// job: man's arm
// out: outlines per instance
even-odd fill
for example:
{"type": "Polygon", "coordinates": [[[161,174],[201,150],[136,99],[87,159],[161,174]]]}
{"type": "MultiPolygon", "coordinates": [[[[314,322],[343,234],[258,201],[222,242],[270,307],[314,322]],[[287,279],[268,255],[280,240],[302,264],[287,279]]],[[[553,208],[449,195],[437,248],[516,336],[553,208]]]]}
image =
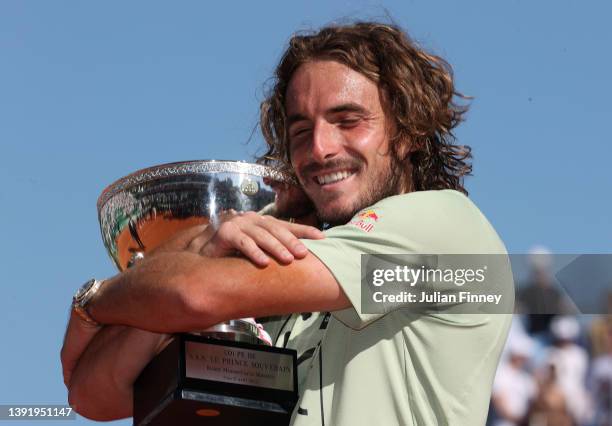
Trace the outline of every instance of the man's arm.
{"type": "MultiPolygon", "coordinates": [[[[300,266],[305,268],[315,259],[333,281],[331,274],[309,253],[300,254],[294,237],[321,238],[322,234],[314,228],[262,219],[251,215],[232,218],[233,223],[220,225],[230,232],[216,232],[216,238],[209,242],[211,235],[206,228],[188,230],[175,241],[168,243],[154,255],[104,285],[110,284],[109,294],[99,299],[99,310],[108,315],[113,315],[115,307],[120,313],[119,318],[127,314],[131,320],[115,322],[140,325],[147,316],[155,312],[155,319],[149,323],[164,326],[165,312],[169,311],[173,326],[185,312],[201,312],[193,306],[194,299],[184,303],[186,293],[180,291],[182,286],[172,286],[174,275],[190,276],[190,280],[179,280],[185,285],[199,278],[187,273],[192,269],[210,278],[203,262],[207,261],[205,254],[222,256],[231,249],[242,251],[245,238],[239,235],[241,230],[258,244],[263,237],[250,233],[253,225],[262,227],[272,231],[272,236],[281,244],[274,250],[267,249],[278,260],[283,245],[292,251],[295,258],[310,258],[300,266]],[[112,297],[118,297],[122,300],[118,306],[113,306],[112,297]],[[283,236],[283,228],[291,232],[294,236],[283,236]],[[178,305],[189,309],[179,309],[170,299],[179,301],[178,305]],[[160,311],[167,303],[171,305],[171,309],[160,311]],[[105,309],[103,303],[111,303],[111,309],[105,309]],[[130,286],[124,289],[115,285],[130,286]],[[195,267],[194,263],[200,263],[200,267],[195,267]]],[[[132,415],[132,387],[135,379],[158,350],[159,335],[129,327],[107,325],[99,334],[89,330],[91,326],[78,317],[70,322],[62,354],[62,362],[65,372],[69,372],[76,366],[72,379],[67,383],[70,401],[81,415],[99,420],[116,419],[132,415]],[[87,389],[105,389],[103,398],[98,398],[87,389]],[[81,354],[82,341],[91,342],[85,353],[81,354]],[[124,353],[138,353],[140,356],[126,358],[124,353]]],[[[262,284],[262,271],[245,259],[230,258],[213,260],[235,262],[258,274],[248,282],[262,284]]],[[[183,327],[164,327],[169,330],[193,330],[203,328],[200,321],[178,321],[183,327]],[[188,328],[184,322],[199,324],[188,328]]],[[[238,271],[233,269],[232,274],[227,274],[221,283],[230,284],[238,271]]],[[[281,288],[282,293],[294,281],[290,276],[281,288]]],[[[272,263],[267,269],[269,274],[273,269],[282,267],[277,263],[272,263]]],[[[209,291],[209,296],[220,297],[218,292],[209,291]]],[[[256,252],[245,253],[254,261],[256,252]]],[[[317,268],[310,268],[308,272],[318,274],[317,268]]],[[[243,316],[225,313],[232,318],[243,316]]],[[[223,290],[225,285],[219,285],[217,290],[223,290]]],[[[264,235],[266,240],[270,240],[270,236],[264,235]]],[[[235,304],[235,299],[227,302],[235,304]]],[[[289,306],[284,306],[283,313],[289,306]]],[[[214,313],[224,312],[220,309],[214,313]]],[[[104,322],[112,322],[97,318],[104,322]]]]}
{"type": "Polygon", "coordinates": [[[164,348],[169,339],[168,335],[149,332],[126,326],[106,326],[95,336],[82,355],[68,385],[69,391],[68,400],[71,406],[81,415],[94,420],[112,420],[132,416],[133,406],[133,384],[143,368],[152,358],[164,348]]]}
{"type": "Polygon", "coordinates": [[[257,267],[244,258],[211,258],[185,251],[181,252],[164,252],[150,258],[133,268],[111,279],[103,285],[88,307],[93,319],[105,324],[122,324],[156,332],[171,333],[203,329],[226,320],[244,317],[254,317],[299,312],[340,310],[350,306],[350,302],[331,273],[320,260],[310,253],[303,258],[286,265],[273,261],[266,267],[257,267]]]}
{"type": "MultiPolygon", "coordinates": [[[[221,216],[222,223],[217,229],[206,225],[196,226],[179,233],[161,246],[155,249],[154,253],[189,251],[211,257],[220,257],[230,255],[238,250],[257,264],[264,266],[269,263],[269,259],[261,249],[282,262],[287,263],[296,258],[302,258],[307,254],[307,250],[297,238],[324,238],[323,233],[311,226],[286,222],[253,213],[238,213],[229,210],[221,216]]],[[[93,326],[71,312],[61,353],[64,381],[68,387],[72,373],[82,353],[101,327],[93,326]]],[[[305,215],[303,223],[310,223],[311,217],[305,215]]]]}
{"type": "Polygon", "coordinates": [[[103,323],[127,324],[131,326],[106,326],[96,335],[80,358],[69,386],[69,401],[81,415],[97,420],[110,420],[132,416],[133,383],[146,365],[162,348],[167,339],[164,335],[138,329],[133,327],[170,332],[199,330],[227,319],[294,312],[342,309],[351,305],[328,269],[312,254],[289,265],[273,263],[264,268],[258,268],[245,259],[233,258],[212,259],[189,253],[163,253],[137,267],[132,277],[121,278],[131,274],[131,270],[114,279],[92,306],[92,316],[103,323]],[[185,269],[185,274],[180,282],[194,293],[187,297],[181,294],[180,286],[171,284],[174,268],[185,269]],[[193,298],[191,303],[170,301],[193,298]],[[137,296],[143,290],[142,298],[137,296]],[[206,300],[197,301],[201,296],[206,300]],[[165,279],[169,284],[163,285],[165,279]]]}

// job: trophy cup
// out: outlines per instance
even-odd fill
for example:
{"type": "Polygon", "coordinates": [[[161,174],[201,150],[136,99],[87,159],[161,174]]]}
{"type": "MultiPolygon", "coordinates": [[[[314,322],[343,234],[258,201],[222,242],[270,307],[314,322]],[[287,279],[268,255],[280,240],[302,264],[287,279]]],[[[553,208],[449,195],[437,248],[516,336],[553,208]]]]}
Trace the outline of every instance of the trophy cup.
{"type": "MultiPolygon", "coordinates": [[[[146,366],[134,385],[134,425],[288,425],[297,397],[296,351],[266,345],[253,320],[236,319],[202,330],[175,335],[171,342],[146,366]]],[[[156,166],[133,173],[115,182],[104,190],[97,203],[100,226],[105,247],[119,270],[124,270],[181,230],[200,224],[217,225],[220,217],[226,210],[245,211],[258,211],[274,202],[277,188],[294,184],[292,178],[270,167],[234,161],[190,161],[156,166]]]]}

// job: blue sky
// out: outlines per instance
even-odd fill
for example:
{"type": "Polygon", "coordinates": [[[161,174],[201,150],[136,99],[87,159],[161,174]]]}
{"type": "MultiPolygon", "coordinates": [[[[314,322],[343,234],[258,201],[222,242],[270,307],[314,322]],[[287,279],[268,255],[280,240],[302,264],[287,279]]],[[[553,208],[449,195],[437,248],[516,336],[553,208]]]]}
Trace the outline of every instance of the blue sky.
{"type": "MultiPolygon", "coordinates": [[[[22,1],[5,0],[0,3],[0,228],[3,241],[0,251],[3,296],[0,300],[3,347],[0,357],[0,403],[64,403],[66,395],[61,379],[59,352],[70,300],[75,289],[88,278],[109,276],[115,271],[103,248],[95,210],[96,200],[103,187],[131,171],[159,163],[191,159],[249,159],[262,148],[259,132],[246,144],[257,121],[258,105],[263,96],[263,87],[292,32],[312,28],[337,20],[383,18],[388,14],[426,48],[446,58],[454,67],[458,90],[475,97],[467,120],[456,132],[460,142],[473,146],[475,175],[466,181],[472,197],[498,231],[511,253],[526,252],[533,244],[544,244],[557,253],[610,253],[611,236],[610,117],[612,96],[609,17],[612,9],[606,2],[537,1],[471,2],[410,1],[394,2],[343,1],[283,2],[133,2],[22,1]]],[[[69,424],[89,423],[82,419],[69,424]]]]}

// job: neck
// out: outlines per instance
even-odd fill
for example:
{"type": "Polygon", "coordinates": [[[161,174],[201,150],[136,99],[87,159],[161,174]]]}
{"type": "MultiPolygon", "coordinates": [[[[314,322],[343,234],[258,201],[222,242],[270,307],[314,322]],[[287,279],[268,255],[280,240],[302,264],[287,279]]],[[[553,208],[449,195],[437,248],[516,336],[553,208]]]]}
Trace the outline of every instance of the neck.
{"type": "Polygon", "coordinates": [[[320,227],[320,223],[316,214],[317,213],[313,211],[298,217],[293,218],[294,222],[300,224],[313,226],[318,228],[320,227]]]}

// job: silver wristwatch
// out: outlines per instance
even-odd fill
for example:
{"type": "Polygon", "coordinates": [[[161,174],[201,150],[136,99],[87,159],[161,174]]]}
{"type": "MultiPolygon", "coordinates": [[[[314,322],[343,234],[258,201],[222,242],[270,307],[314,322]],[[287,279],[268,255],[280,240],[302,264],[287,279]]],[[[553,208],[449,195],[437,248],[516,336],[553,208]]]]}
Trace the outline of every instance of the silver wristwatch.
{"type": "Polygon", "coordinates": [[[73,309],[82,319],[91,324],[96,325],[101,325],[93,319],[87,310],[87,306],[91,299],[99,289],[104,280],[90,279],[78,289],[73,298],[73,309]]]}

